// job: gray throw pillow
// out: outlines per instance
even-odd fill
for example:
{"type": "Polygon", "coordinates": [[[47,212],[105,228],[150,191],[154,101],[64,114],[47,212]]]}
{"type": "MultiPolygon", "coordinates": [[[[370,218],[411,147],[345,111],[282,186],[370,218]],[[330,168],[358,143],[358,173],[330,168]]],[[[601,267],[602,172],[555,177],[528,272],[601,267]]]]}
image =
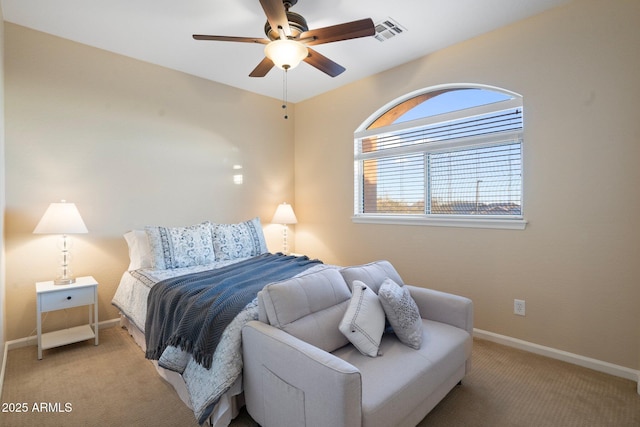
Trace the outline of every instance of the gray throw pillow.
{"type": "Polygon", "coordinates": [[[406,345],[415,349],[419,349],[422,342],[422,330],[423,326],[421,316],[418,308],[415,302],[411,296],[408,288],[404,286],[400,286],[391,279],[387,278],[383,282],[378,292],[378,296],[388,320],[399,340],[406,345]]]}

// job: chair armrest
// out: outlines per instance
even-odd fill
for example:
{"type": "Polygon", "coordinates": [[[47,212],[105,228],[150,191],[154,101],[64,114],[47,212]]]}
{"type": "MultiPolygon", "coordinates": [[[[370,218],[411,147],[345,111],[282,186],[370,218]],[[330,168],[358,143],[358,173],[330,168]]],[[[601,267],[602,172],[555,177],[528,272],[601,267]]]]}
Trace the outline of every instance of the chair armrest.
{"type": "Polygon", "coordinates": [[[258,321],[251,321],[244,326],[242,332],[244,371],[243,375],[245,399],[248,412],[263,427],[281,425],[332,426],[346,426],[361,425],[361,376],[359,370],[349,363],[329,353],[303,341],[275,327],[258,321]]]}
{"type": "Polygon", "coordinates": [[[442,322],[465,330],[471,335],[473,335],[473,302],[468,298],[430,289],[423,288],[410,285],[404,285],[409,288],[411,296],[415,300],[422,317],[426,319],[442,322]]]}

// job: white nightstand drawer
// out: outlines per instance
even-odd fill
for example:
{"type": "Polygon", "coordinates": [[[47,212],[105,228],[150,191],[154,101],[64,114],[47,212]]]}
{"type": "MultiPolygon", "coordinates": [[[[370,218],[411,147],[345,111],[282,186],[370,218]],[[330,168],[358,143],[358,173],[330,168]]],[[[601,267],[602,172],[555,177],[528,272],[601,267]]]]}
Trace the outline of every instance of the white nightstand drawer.
{"type": "Polygon", "coordinates": [[[65,290],[64,288],[54,291],[40,294],[41,302],[41,311],[44,312],[63,309],[91,304],[94,304],[94,286],[85,287],[65,290]]]}

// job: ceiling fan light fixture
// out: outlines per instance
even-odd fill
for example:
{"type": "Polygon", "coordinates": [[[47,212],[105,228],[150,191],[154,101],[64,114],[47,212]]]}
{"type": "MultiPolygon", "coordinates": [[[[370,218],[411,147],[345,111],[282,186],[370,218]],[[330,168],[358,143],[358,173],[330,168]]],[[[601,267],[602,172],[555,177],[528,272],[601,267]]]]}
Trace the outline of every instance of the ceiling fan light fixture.
{"type": "Polygon", "coordinates": [[[308,56],[308,48],[303,44],[294,40],[284,39],[280,39],[271,42],[265,46],[264,52],[266,57],[270,59],[276,66],[284,70],[295,68],[303,60],[308,56]]]}

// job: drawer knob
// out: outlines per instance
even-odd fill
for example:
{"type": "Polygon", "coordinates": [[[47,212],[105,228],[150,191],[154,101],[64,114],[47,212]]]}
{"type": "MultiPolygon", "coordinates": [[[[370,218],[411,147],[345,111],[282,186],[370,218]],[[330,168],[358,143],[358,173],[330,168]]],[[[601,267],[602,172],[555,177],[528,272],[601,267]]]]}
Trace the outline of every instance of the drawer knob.
{"type": "Polygon", "coordinates": [[[65,299],[70,300],[73,298],[70,296],[69,296],[65,299]]]}

